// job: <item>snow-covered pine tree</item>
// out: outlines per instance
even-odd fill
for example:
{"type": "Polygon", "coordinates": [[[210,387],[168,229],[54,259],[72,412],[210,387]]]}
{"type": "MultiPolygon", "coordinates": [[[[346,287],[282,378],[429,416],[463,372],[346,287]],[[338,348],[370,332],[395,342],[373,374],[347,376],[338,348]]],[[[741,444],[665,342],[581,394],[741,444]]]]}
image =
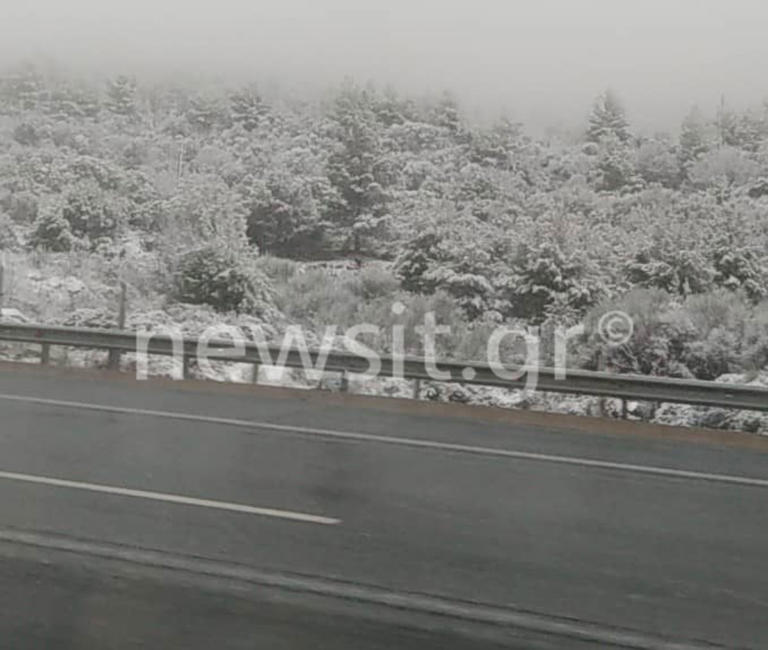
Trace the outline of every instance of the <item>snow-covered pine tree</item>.
{"type": "Polygon", "coordinates": [[[683,121],[681,128],[679,143],[679,157],[681,165],[685,168],[694,162],[709,150],[709,145],[703,118],[698,107],[694,106],[683,121]]]}
{"type": "Polygon", "coordinates": [[[623,106],[612,90],[608,89],[598,97],[594,104],[587,132],[587,141],[599,143],[603,138],[613,136],[625,143],[629,141],[631,137],[623,106]]]}
{"type": "Polygon", "coordinates": [[[117,115],[128,117],[135,115],[137,111],[136,100],[136,85],[135,81],[124,75],[120,75],[108,82],[107,89],[107,95],[106,106],[109,111],[117,115]]]}
{"type": "Polygon", "coordinates": [[[257,128],[268,113],[268,108],[262,99],[255,86],[250,85],[233,93],[230,97],[230,108],[232,121],[236,124],[240,124],[246,131],[252,131],[257,128]]]}

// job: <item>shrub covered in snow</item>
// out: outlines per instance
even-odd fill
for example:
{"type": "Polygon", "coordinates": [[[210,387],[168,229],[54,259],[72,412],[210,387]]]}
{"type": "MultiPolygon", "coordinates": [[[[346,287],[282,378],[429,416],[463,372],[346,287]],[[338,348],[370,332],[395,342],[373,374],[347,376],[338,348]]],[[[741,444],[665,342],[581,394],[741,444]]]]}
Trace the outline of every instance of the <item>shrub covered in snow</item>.
{"type": "Polygon", "coordinates": [[[268,288],[266,277],[257,271],[249,261],[216,246],[206,246],[183,254],[179,257],[175,271],[176,287],[175,297],[180,301],[195,304],[207,304],[222,312],[246,312],[256,309],[260,299],[268,288]]]}

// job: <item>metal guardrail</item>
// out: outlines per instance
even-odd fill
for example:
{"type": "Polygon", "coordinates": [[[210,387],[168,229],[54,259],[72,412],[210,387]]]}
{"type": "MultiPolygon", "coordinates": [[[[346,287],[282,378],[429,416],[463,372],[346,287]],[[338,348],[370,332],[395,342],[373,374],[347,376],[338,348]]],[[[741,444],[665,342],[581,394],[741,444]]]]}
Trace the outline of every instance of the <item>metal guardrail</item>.
{"type": "MultiPolygon", "coordinates": [[[[768,389],[740,384],[726,384],[704,381],[571,370],[562,379],[553,368],[537,368],[536,391],[588,395],[638,401],[683,403],[703,406],[762,411],[768,411],[768,389]]],[[[0,323],[0,340],[42,345],[41,363],[49,363],[51,346],[77,347],[108,350],[113,353],[137,352],[137,334],[124,331],[83,328],[55,327],[33,324],[0,323]]],[[[498,377],[490,365],[479,363],[444,362],[438,364],[439,370],[450,374],[449,382],[495,386],[517,389],[526,387],[526,376],[514,381],[498,377]],[[470,368],[475,376],[470,379],[465,373],[470,368]]],[[[246,343],[243,356],[232,358],[232,341],[212,340],[207,343],[207,358],[214,360],[270,366],[269,360],[262,359],[262,352],[255,343],[246,343]],[[218,354],[216,348],[224,350],[218,354]]],[[[417,381],[432,381],[423,359],[408,357],[401,359],[382,356],[380,376],[396,376],[417,381]]],[[[365,373],[369,367],[368,359],[350,353],[330,351],[322,371],[346,374],[365,373]]],[[[174,356],[174,343],[169,335],[157,334],[150,339],[146,348],[149,355],[174,356]]],[[[177,353],[184,358],[185,372],[189,361],[198,355],[198,338],[184,338],[177,353]]],[[[292,349],[285,356],[284,367],[305,368],[300,350],[292,349]]],[[[266,345],[271,360],[279,358],[280,348],[266,345]]],[[[316,366],[321,352],[310,350],[309,357],[316,366]]],[[[526,369],[507,366],[509,373],[526,369]]]]}

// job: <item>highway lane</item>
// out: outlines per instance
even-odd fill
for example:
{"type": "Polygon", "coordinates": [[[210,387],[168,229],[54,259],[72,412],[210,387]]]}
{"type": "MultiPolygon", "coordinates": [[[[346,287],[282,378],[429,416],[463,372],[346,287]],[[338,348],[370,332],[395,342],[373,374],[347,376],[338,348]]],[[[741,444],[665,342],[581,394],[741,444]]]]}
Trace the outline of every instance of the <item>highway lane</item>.
{"type": "Polygon", "coordinates": [[[614,436],[466,418],[449,418],[367,401],[322,399],[252,388],[228,391],[88,379],[22,369],[0,372],[0,394],[132,409],[121,412],[0,398],[0,471],[309,515],[339,521],[330,526],[244,512],[1,478],[0,525],[206,557],[384,587],[399,592],[416,592],[505,606],[676,637],[713,641],[728,647],[763,647],[768,634],[767,488],[583,465],[573,465],[355,438],[345,440],[261,427],[232,426],[209,418],[256,420],[281,425],[514,451],[690,471],[767,480],[768,456],[764,450],[649,436],[614,436]],[[179,418],[146,414],[147,409],[180,414],[179,418]]]}
{"type": "Polygon", "coordinates": [[[43,647],[61,650],[89,650],[149,648],[196,650],[255,650],[392,650],[500,650],[507,647],[528,650],[535,646],[471,638],[467,635],[444,630],[437,625],[430,629],[401,626],[388,621],[379,621],[351,612],[327,611],[229,589],[224,585],[192,581],[172,573],[142,572],[87,559],[62,556],[40,558],[0,548],[0,632],[0,647],[16,650],[38,650],[43,647]]]}

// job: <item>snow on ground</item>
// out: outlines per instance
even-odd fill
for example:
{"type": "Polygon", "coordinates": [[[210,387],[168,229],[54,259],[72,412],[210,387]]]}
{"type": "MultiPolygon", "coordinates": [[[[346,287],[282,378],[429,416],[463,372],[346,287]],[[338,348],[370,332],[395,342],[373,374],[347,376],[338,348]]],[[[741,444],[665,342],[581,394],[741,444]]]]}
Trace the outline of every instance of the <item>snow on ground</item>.
{"type": "MultiPolygon", "coordinates": [[[[622,417],[622,400],[595,397],[523,391],[494,387],[423,381],[419,385],[418,399],[440,402],[451,402],[502,408],[580,415],[622,417]]],[[[627,410],[629,419],[650,421],[661,424],[732,430],[768,435],[768,414],[666,403],[654,406],[630,401],[627,410]]],[[[336,391],[342,390],[341,373],[319,373],[261,365],[258,369],[258,383],[265,385],[336,391]]],[[[349,392],[362,395],[413,398],[416,387],[415,381],[383,377],[373,378],[357,375],[348,375],[349,392]]],[[[252,383],[254,370],[251,364],[211,361],[212,375],[206,374],[194,362],[190,369],[193,378],[240,383],[252,383]]],[[[53,348],[52,363],[77,367],[106,367],[107,355],[104,351],[53,348]]],[[[185,320],[175,321],[166,313],[136,314],[131,320],[136,325],[174,326],[178,321],[187,324],[181,328],[188,336],[193,336],[204,327],[208,314],[203,310],[197,319],[189,319],[190,314],[185,310],[185,320]]],[[[0,358],[35,364],[40,360],[36,346],[6,344],[0,347],[0,358]]],[[[170,357],[149,356],[148,369],[149,376],[172,378],[180,376],[180,364],[170,357]]],[[[727,375],[717,381],[768,386],[768,372],[757,376],[727,375]]],[[[136,373],[136,354],[128,353],[122,356],[121,369],[126,372],[136,373]]],[[[236,326],[263,325],[266,332],[275,331],[252,317],[234,318],[231,323],[236,326]]]]}
{"type": "MultiPolygon", "coordinates": [[[[86,282],[68,271],[65,259],[56,266],[60,273],[17,264],[8,286],[15,306],[2,308],[2,319],[9,322],[43,322],[68,326],[109,329],[115,327],[119,290],[114,284],[100,283],[98,270],[92,270],[86,282]]],[[[622,417],[622,400],[584,396],[527,392],[494,387],[424,381],[420,383],[418,399],[462,403],[512,409],[522,409],[578,415],[603,415],[609,417],[622,417]]],[[[176,328],[188,337],[198,336],[211,326],[225,325],[237,327],[248,340],[253,340],[253,329],[260,329],[268,343],[278,343],[289,322],[276,308],[269,308],[259,317],[248,315],[223,315],[206,306],[179,304],[138,304],[132,299],[126,326],[129,330],[176,328]]],[[[627,406],[628,418],[681,426],[696,426],[768,434],[768,414],[664,403],[658,405],[630,402],[627,406]]],[[[340,373],[310,373],[261,365],[258,380],[260,384],[338,391],[343,387],[340,373]]],[[[415,382],[382,377],[373,379],[361,376],[349,375],[349,390],[358,394],[414,398],[415,382]]],[[[189,368],[194,378],[241,383],[253,382],[253,365],[240,363],[211,362],[212,375],[207,375],[193,362],[189,368]]],[[[95,350],[52,348],[51,362],[55,364],[79,367],[106,367],[108,355],[105,351],[95,350]]],[[[39,346],[0,343],[0,358],[29,363],[39,362],[39,346]]],[[[148,371],[150,376],[171,377],[180,375],[179,363],[168,357],[150,356],[148,371]]],[[[768,371],[749,375],[738,374],[724,375],[717,381],[768,386],[768,371]]],[[[132,373],[136,371],[136,354],[123,354],[121,370],[132,373]]],[[[317,348],[321,342],[313,333],[305,332],[308,348],[317,348]]],[[[341,341],[336,339],[333,348],[343,349],[341,341]]]]}
{"type": "MultiPolygon", "coordinates": [[[[702,407],[698,406],[665,403],[660,406],[655,415],[654,421],[663,424],[682,426],[694,426],[719,429],[737,430],[768,435],[768,414],[749,411],[736,411],[728,409],[702,407]]],[[[750,385],[760,387],[768,387],[768,372],[761,372],[748,375],[742,374],[728,374],[722,376],[715,381],[722,383],[750,385]]]]}

